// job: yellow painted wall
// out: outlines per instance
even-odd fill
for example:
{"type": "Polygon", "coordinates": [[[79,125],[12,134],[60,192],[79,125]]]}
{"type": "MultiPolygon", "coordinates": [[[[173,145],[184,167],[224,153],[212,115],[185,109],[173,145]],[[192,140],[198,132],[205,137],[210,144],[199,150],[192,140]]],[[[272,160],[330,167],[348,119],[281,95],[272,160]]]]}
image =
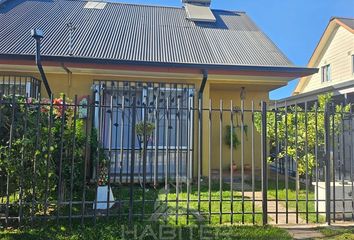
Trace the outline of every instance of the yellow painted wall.
{"type": "MultiPolygon", "coordinates": [[[[219,169],[220,161],[220,123],[221,125],[221,137],[222,169],[226,171],[230,169],[231,162],[231,149],[226,143],[225,139],[227,125],[231,126],[231,116],[230,111],[225,111],[231,108],[231,99],[234,108],[241,108],[240,90],[215,90],[211,89],[210,96],[212,103],[212,108],[219,109],[220,107],[220,101],[222,98],[222,106],[224,110],[222,122],[220,120],[220,111],[213,112],[212,117],[212,140],[211,145],[213,146],[212,153],[212,169],[219,169]]],[[[247,130],[243,131],[243,136],[244,142],[243,146],[244,152],[244,167],[251,166],[252,153],[254,154],[255,166],[256,168],[260,168],[261,164],[261,140],[260,135],[254,126],[254,138],[253,153],[252,150],[252,114],[250,110],[252,109],[252,101],[254,101],[254,110],[260,110],[260,100],[268,100],[268,93],[264,91],[246,91],[246,98],[244,101],[244,109],[246,110],[244,113],[244,126],[247,126],[247,130]]],[[[241,150],[242,146],[240,145],[233,149],[233,161],[237,164],[237,168],[241,169],[241,150]]],[[[234,120],[233,122],[234,126],[240,126],[237,130],[238,139],[241,141],[242,134],[241,133],[241,113],[234,114],[234,120]]],[[[205,168],[204,171],[208,171],[205,168]]]]}
{"type": "MultiPolygon", "coordinates": [[[[223,108],[230,109],[230,101],[232,100],[235,107],[241,107],[240,92],[241,86],[246,86],[246,92],[245,109],[251,110],[251,101],[254,100],[255,109],[260,109],[260,100],[268,100],[268,94],[270,86],[268,86],[266,80],[264,85],[259,85],[251,84],[248,88],[246,82],[237,83],[237,80],[230,85],[230,81],[223,83],[214,79],[209,79],[205,87],[204,94],[203,109],[209,109],[209,98],[212,102],[212,108],[219,108],[220,99],[223,99],[223,108]]],[[[129,80],[129,77],[110,75],[80,74],[74,73],[70,76],[64,72],[62,73],[53,73],[47,72],[46,74],[53,92],[56,98],[60,93],[64,93],[70,98],[74,98],[75,94],[79,96],[92,94],[91,86],[94,80],[129,80]]],[[[209,172],[208,164],[209,156],[209,134],[211,130],[212,136],[211,143],[212,147],[211,160],[211,169],[219,169],[220,155],[219,112],[213,112],[211,129],[209,126],[209,116],[208,111],[203,111],[203,137],[202,142],[203,146],[202,169],[203,176],[207,176],[209,172]]],[[[201,75],[193,76],[189,79],[172,79],[167,77],[163,78],[141,77],[137,78],[133,76],[132,80],[139,81],[165,82],[184,83],[194,84],[196,89],[195,108],[198,106],[197,94],[201,83],[201,75]]],[[[225,142],[225,138],[226,126],[230,124],[230,112],[225,111],[223,115],[222,132],[222,168],[227,172],[230,168],[230,149],[225,142]]],[[[251,143],[252,135],[252,128],[251,113],[245,113],[245,123],[248,127],[247,134],[244,135],[244,165],[251,165],[252,147],[251,143]]],[[[255,164],[256,168],[260,168],[260,137],[258,132],[254,128],[254,150],[255,164]]],[[[240,169],[241,159],[241,145],[234,150],[234,160],[240,169]]],[[[196,177],[198,166],[198,144],[194,145],[194,173],[196,177]]],[[[198,115],[196,111],[194,115],[195,120],[194,135],[195,143],[198,143],[198,115]]],[[[40,79],[39,73],[27,73],[30,75],[40,79]]],[[[12,72],[3,72],[3,74],[10,75],[15,75],[20,73],[12,72]]],[[[42,92],[45,96],[45,89],[42,83],[42,92]]],[[[239,125],[241,116],[237,115],[239,125]]],[[[237,125],[236,114],[234,124],[237,125]]],[[[279,83],[283,85],[284,81],[279,83]]],[[[19,74],[24,76],[24,73],[19,74]]],[[[270,87],[274,88],[274,85],[270,87]]]]}

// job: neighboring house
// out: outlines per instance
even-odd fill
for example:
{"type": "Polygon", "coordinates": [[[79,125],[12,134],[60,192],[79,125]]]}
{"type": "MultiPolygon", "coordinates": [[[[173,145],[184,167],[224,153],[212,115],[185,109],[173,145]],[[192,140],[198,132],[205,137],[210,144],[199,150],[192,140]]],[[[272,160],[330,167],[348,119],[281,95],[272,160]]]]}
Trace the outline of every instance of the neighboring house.
{"type": "Polygon", "coordinates": [[[308,65],[311,68],[318,68],[319,72],[313,75],[301,78],[293,93],[293,96],[288,99],[288,103],[296,101],[298,102],[311,101],[316,100],[319,94],[332,93],[338,101],[345,101],[354,102],[354,18],[347,18],[333,17],[330,21],[310,59],[308,65]]]}
{"type": "MultiPolygon", "coordinates": [[[[224,99],[223,108],[230,109],[231,99],[236,107],[241,105],[240,93],[243,88],[246,92],[246,108],[250,109],[253,99],[258,110],[260,100],[268,100],[269,91],[285,85],[291,80],[315,73],[317,69],[294,66],[276,46],[252,21],[244,12],[220,10],[210,10],[208,2],[204,0],[184,1],[184,7],[172,7],[88,1],[7,0],[0,3],[0,83],[5,94],[21,91],[35,97],[39,91],[38,84],[40,76],[34,61],[35,47],[34,39],[30,35],[31,28],[41,28],[44,32],[42,43],[42,63],[51,88],[54,94],[64,93],[70,98],[90,95],[99,102],[107,105],[111,96],[115,97],[114,105],[120,105],[123,95],[126,102],[131,102],[133,95],[137,97],[138,105],[147,98],[150,105],[160,95],[160,106],[164,107],[169,96],[170,105],[176,107],[179,98],[183,107],[187,107],[190,101],[195,109],[199,102],[203,102],[203,108],[208,108],[210,98],[214,108],[219,108],[220,99],[224,99]],[[27,82],[21,76],[26,76],[27,82]]],[[[211,130],[213,138],[212,169],[219,169],[219,125],[217,117],[210,129],[208,125],[208,113],[202,115],[202,144],[198,144],[198,123],[196,114],[191,118],[194,122],[191,129],[187,127],[182,118],[181,148],[183,161],[192,151],[194,167],[197,162],[197,147],[202,154],[202,175],[208,175],[208,146],[208,137],[211,130]],[[193,132],[191,149],[187,149],[188,133],[193,132]]],[[[128,150],[124,153],[123,168],[128,167],[129,143],[131,123],[126,119],[126,133],[121,144],[118,129],[114,134],[113,149],[119,149],[122,145],[128,150]]],[[[107,148],[109,121],[96,113],[93,121],[96,127],[100,126],[102,144],[107,148]]],[[[164,121],[159,121],[160,139],[157,143],[159,165],[166,152],[165,130],[164,121]]],[[[176,151],[176,127],[172,125],[169,129],[170,144],[169,153],[176,151]]],[[[223,155],[222,167],[226,169],[230,166],[230,148],[225,144],[222,149],[223,155]]],[[[249,164],[251,160],[251,139],[246,139],[245,150],[245,163],[249,164]]],[[[254,150],[258,168],[260,159],[260,139],[257,133],[254,150]]],[[[170,121],[176,121],[176,111],[170,111],[170,121]]],[[[239,165],[240,148],[236,150],[235,159],[239,165]]],[[[112,122],[120,121],[121,113],[117,113],[112,122]]],[[[251,115],[245,117],[246,124],[251,125],[251,115]]],[[[140,107],[137,113],[138,117],[142,117],[143,112],[140,107]]],[[[222,127],[230,123],[226,116],[222,127]]],[[[46,95],[42,84],[42,96],[46,95]]],[[[120,155],[116,150],[115,156],[120,155]]]]}

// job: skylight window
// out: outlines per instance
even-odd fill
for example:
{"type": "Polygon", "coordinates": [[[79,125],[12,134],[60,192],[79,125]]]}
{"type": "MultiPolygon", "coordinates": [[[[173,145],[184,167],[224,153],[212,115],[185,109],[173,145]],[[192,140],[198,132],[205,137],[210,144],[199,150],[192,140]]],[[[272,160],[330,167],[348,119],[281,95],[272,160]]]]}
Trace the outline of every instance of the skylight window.
{"type": "Polygon", "coordinates": [[[105,2],[100,2],[91,1],[87,2],[85,6],[84,7],[84,8],[91,9],[104,9],[104,7],[105,7],[107,3],[105,2]]]}
{"type": "Polygon", "coordinates": [[[208,22],[214,22],[216,21],[215,17],[209,7],[210,6],[205,6],[192,4],[186,3],[185,6],[186,11],[188,18],[189,19],[193,21],[208,22]]]}

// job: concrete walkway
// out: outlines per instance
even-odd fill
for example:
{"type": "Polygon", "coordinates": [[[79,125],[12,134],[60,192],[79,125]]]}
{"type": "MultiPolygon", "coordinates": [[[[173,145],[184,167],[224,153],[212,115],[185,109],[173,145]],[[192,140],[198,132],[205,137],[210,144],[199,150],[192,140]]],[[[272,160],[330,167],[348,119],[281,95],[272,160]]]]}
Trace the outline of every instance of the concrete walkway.
{"type": "Polygon", "coordinates": [[[300,226],[277,226],[286,230],[287,230],[290,235],[291,235],[293,239],[301,240],[310,239],[323,239],[324,237],[324,235],[315,227],[311,225],[304,225],[300,226]]]}
{"type": "MultiPolygon", "coordinates": [[[[305,220],[300,217],[300,215],[298,215],[298,223],[296,220],[296,214],[294,213],[288,213],[288,220],[286,215],[286,213],[285,215],[286,210],[285,206],[282,203],[274,201],[268,201],[268,212],[271,212],[267,215],[272,219],[269,222],[269,224],[305,224],[306,222],[305,220]],[[278,214],[275,213],[278,211],[278,214]],[[278,210],[277,208],[278,205],[278,210]]],[[[255,194],[256,206],[260,208],[262,208],[262,192],[258,191],[255,194]]],[[[253,200],[253,196],[252,192],[244,192],[245,197],[247,197],[253,200]]],[[[294,210],[290,210],[288,211],[292,211],[294,210]]]]}

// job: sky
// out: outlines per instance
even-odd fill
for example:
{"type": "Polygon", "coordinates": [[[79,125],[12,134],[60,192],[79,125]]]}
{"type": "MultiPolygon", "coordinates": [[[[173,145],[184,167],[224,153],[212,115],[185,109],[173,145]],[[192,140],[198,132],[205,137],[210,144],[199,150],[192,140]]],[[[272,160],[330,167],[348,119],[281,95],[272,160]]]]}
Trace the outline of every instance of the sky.
{"type": "MultiPolygon", "coordinates": [[[[265,34],[267,34],[270,38],[285,54],[296,66],[306,66],[331,17],[336,16],[354,18],[354,0],[212,0],[212,8],[217,9],[245,11],[265,34]]],[[[280,99],[291,95],[296,85],[298,80],[294,80],[284,87],[273,91],[269,94],[271,99],[280,99]]],[[[175,6],[181,6],[181,0],[118,0],[118,2],[138,3],[158,5],[175,6]]]]}

